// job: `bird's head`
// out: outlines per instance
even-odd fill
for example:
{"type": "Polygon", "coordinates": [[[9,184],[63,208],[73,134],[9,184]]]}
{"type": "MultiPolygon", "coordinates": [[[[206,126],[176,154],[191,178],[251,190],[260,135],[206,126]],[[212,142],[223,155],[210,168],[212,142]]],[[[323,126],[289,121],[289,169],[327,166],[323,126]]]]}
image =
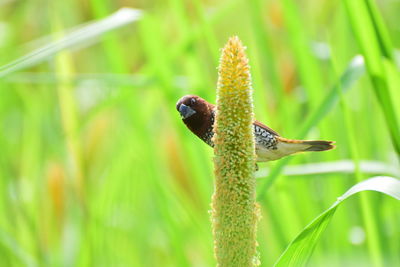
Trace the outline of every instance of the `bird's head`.
{"type": "Polygon", "coordinates": [[[203,116],[209,112],[209,107],[208,107],[210,104],[200,97],[195,95],[187,95],[179,99],[176,105],[176,109],[177,109],[181,116],[182,120],[190,120],[202,117],[203,116]]]}
{"type": "Polygon", "coordinates": [[[213,120],[213,114],[214,106],[206,101],[200,97],[195,95],[186,95],[179,99],[176,105],[176,108],[180,115],[183,121],[191,131],[200,136],[206,132],[212,126],[213,120]]]}

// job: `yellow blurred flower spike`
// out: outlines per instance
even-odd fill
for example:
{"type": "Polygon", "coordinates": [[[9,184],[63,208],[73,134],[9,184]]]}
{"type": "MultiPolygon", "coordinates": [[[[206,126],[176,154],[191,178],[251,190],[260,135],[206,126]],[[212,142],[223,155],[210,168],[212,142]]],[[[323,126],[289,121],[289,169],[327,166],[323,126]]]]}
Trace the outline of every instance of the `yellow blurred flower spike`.
{"type": "Polygon", "coordinates": [[[245,49],[238,37],[231,37],[223,49],[219,67],[219,74],[217,92],[217,105],[214,141],[215,145],[214,149],[215,177],[215,190],[212,200],[212,217],[215,255],[217,260],[217,266],[238,266],[242,267],[259,265],[259,261],[256,255],[256,232],[259,215],[258,207],[255,201],[255,192],[256,182],[254,174],[255,168],[255,148],[253,128],[252,124],[254,120],[253,109],[251,77],[247,58],[245,54],[245,49]]]}

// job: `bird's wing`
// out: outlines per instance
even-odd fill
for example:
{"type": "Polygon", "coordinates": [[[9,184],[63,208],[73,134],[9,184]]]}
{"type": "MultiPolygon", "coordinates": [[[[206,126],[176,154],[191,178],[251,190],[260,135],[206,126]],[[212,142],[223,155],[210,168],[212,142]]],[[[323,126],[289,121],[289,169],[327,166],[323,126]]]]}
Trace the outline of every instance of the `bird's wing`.
{"type": "Polygon", "coordinates": [[[270,133],[274,135],[279,136],[279,134],[278,133],[267,126],[256,120],[255,122],[254,120],[254,125],[256,125],[264,129],[270,133]]]}

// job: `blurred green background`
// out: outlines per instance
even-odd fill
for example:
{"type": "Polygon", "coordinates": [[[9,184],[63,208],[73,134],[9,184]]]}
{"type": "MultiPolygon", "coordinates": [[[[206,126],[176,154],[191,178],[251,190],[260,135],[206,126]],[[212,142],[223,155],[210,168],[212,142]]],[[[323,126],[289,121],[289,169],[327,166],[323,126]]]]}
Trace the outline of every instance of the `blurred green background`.
{"type": "MultiPolygon", "coordinates": [[[[213,185],[212,150],[187,130],[175,108],[176,101],[185,94],[196,94],[214,103],[220,49],[231,35],[238,35],[247,47],[253,80],[256,117],[287,138],[298,138],[336,140],[337,148],[329,152],[300,154],[283,161],[260,164],[258,189],[262,215],[258,233],[259,250],[262,266],[271,266],[289,243],[310,221],[327,208],[350,187],[363,179],[377,175],[399,176],[399,164],[394,144],[397,121],[400,107],[399,79],[395,48],[400,45],[399,0],[365,1],[344,1],[291,0],[215,1],[195,0],[111,1],[107,0],[33,1],[1,0],[0,5],[0,66],[21,58],[0,71],[0,266],[215,266],[209,211],[213,185]],[[139,19],[93,38],[86,33],[66,39],[79,41],[56,54],[49,46],[64,35],[81,29],[91,22],[110,16],[122,7],[140,9],[144,13],[139,19]],[[358,57],[348,68],[355,56],[361,53],[374,58],[374,44],[389,49],[392,54],[369,65],[368,72],[364,72],[362,59],[358,57]],[[382,21],[381,28],[374,24],[375,34],[371,33],[362,8],[372,3],[382,21]],[[383,78],[383,85],[374,80],[373,70],[381,70],[389,74],[383,78]],[[32,51],[37,56],[44,52],[39,63],[32,57],[20,58],[32,51]],[[379,96],[380,85],[389,90],[389,98],[379,96]]],[[[311,259],[309,266],[400,266],[400,205],[394,200],[372,192],[351,198],[338,210],[311,259]]]]}

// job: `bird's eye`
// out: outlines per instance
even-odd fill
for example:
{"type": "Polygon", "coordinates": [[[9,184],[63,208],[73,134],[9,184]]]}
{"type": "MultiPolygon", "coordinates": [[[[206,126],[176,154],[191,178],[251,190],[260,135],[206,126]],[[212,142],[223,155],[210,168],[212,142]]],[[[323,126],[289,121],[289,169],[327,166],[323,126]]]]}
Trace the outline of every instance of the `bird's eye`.
{"type": "Polygon", "coordinates": [[[195,104],[196,103],[196,99],[192,98],[191,101],[191,105],[195,104]]]}

